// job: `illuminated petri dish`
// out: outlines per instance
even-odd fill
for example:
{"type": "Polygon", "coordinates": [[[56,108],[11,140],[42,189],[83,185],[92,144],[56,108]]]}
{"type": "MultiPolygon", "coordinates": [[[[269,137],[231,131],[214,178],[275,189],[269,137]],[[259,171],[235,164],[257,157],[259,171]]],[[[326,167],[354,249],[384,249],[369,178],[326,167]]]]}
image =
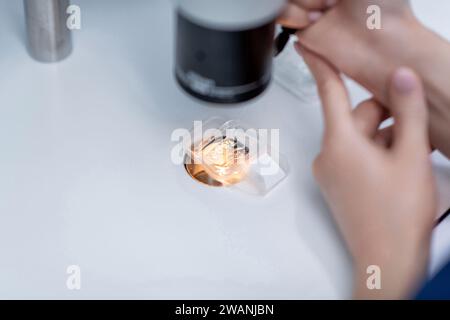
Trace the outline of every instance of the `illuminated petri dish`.
{"type": "Polygon", "coordinates": [[[239,143],[236,139],[232,139],[225,137],[202,142],[201,145],[192,148],[193,157],[187,156],[185,163],[185,167],[191,177],[200,182],[212,186],[228,186],[236,184],[240,182],[246,178],[250,165],[248,148],[239,143]],[[190,160],[195,158],[195,162],[190,160]]]}

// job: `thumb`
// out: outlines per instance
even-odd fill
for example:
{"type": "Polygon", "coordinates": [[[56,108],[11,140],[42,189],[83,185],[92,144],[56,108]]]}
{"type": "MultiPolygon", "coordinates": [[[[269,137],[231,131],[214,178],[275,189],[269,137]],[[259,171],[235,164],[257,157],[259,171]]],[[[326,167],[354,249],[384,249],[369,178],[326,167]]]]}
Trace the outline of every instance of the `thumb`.
{"type": "Polygon", "coordinates": [[[394,148],[407,148],[415,150],[425,148],[428,152],[429,146],[428,123],[428,113],[425,95],[422,83],[420,79],[414,71],[408,68],[399,68],[394,73],[389,90],[389,96],[391,112],[394,118],[395,123],[394,128],[394,148]]]}

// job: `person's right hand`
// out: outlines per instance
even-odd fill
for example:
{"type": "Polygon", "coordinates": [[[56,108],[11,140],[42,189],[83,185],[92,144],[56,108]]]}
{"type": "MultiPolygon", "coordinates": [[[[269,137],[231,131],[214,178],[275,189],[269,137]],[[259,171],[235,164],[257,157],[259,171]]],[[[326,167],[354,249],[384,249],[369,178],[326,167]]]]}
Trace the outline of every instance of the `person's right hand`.
{"type": "MultiPolygon", "coordinates": [[[[333,9],[328,11],[317,23],[298,34],[299,40],[303,46],[325,58],[341,71],[363,85],[372,89],[371,83],[377,81],[376,77],[379,73],[374,68],[389,69],[390,74],[394,66],[390,65],[390,60],[399,55],[395,51],[385,52],[386,47],[401,52],[405,50],[405,45],[401,45],[409,37],[413,36],[410,32],[416,28],[418,22],[412,11],[408,0],[341,0],[333,9]],[[367,24],[369,16],[367,9],[374,4],[380,8],[381,30],[370,30],[367,24]],[[389,46],[388,41],[393,42],[395,46],[389,46]]],[[[375,92],[378,98],[387,98],[387,91],[384,87],[382,92],[375,92]]],[[[382,79],[385,83],[388,79],[382,79]]]]}
{"type": "Polygon", "coordinates": [[[340,0],[337,5],[328,11],[313,25],[298,33],[298,37],[303,46],[323,57],[329,61],[341,71],[367,89],[382,103],[388,107],[390,106],[390,98],[387,84],[393,71],[400,66],[408,66],[416,71],[424,83],[430,113],[430,139],[433,146],[450,159],[450,93],[448,89],[448,83],[450,79],[450,43],[425,27],[415,16],[408,0],[340,0]],[[367,9],[373,5],[380,7],[381,29],[370,29],[367,24],[371,15],[367,9]]]}
{"type": "Polygon", "coordinates": [[[368,100],[353,110],[344,84],[335,68],[318,56],[301,47],[297,46],[316,79],[322,101],[325,127],[322,149],[314,164],[314,174],[354,259],[355,298],[365,298],[402,299],[412,297],[426,271],[431,235],[436,214],[436,200],[435,184],[429,156],[428,119],[426,103],[421,81],[412,70],[405,68],[396,69],[387,86],[391,103],[390,109],[395,121],[392,133],[392,141],[386,142],[378,129],[385,118],[386,109],[375,100],[368,100]],[[381,290],[368,290],[366,269],[373,265],[381,267],[381,290]]]}
{"type": "Polygon", "coordinates": [[[279,17],[278,22],[284,26],[292,29],[301,30],[308,26],[312,23],[316,22],[322,15],[324,10],[326,10],[334,6],[339,0],[289,0],[289,1],[282,15],[279,17]]]}

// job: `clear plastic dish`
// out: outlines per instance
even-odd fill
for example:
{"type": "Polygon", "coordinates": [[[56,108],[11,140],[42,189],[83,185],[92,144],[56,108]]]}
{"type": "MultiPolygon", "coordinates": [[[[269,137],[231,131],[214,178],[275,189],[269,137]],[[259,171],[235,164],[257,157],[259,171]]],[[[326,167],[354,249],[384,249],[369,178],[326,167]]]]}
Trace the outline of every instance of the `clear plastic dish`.
{"type": "Polygon", "coordinates": [[[268,129],[255,129],[245,125],[237,120],[226,120],[219,118],[214,118],[197,124],[191,131],[191,145],[185,148],[186,159],[185,164],[186,168],[193,178],[208,185],[225,187],[256,195],[266,195],[288,176],[288,167],[286,159],[279,152],[279,136],[277,131],[273,132],[268,129]]]}

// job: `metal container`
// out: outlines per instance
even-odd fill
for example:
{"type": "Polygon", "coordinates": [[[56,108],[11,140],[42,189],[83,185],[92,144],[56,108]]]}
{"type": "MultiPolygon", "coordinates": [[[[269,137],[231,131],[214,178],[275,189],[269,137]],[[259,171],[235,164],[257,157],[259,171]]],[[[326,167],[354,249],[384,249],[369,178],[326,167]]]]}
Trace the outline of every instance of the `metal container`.
{"type": "Polygon", "coordinates": [[[24,0],[25,13],[28,43],[27,44],[29,53],[35,59],[39,61],[48,63],[55,62],[62,60],[70,55],[72,51],[72,43],[71,32],[67,26],[66,21],[68,17],[66,11],[70,4],[70,0],[24,0]]]}

